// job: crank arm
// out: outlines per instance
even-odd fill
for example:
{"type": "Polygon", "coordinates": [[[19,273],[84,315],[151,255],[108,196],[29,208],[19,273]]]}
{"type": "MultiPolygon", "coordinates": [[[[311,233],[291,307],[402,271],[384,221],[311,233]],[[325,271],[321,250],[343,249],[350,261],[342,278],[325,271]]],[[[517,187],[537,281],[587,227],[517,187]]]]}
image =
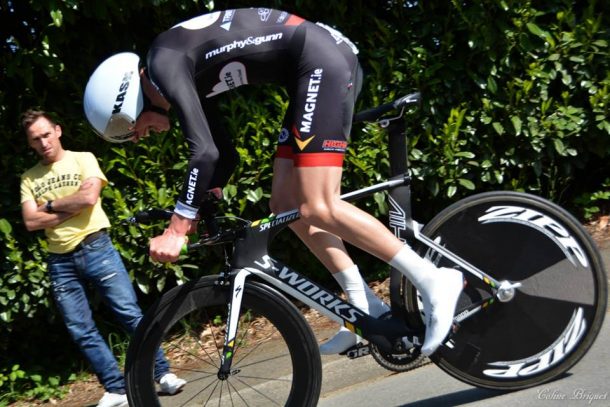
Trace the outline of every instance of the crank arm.
{"type": "Polygon", "coordinates": [[[369,344],[358,343],[345,351],[340,353],[340,355],[345,355],[350,359],[354,359],[370,355],[371,353],[371,349],[369,344]]]}

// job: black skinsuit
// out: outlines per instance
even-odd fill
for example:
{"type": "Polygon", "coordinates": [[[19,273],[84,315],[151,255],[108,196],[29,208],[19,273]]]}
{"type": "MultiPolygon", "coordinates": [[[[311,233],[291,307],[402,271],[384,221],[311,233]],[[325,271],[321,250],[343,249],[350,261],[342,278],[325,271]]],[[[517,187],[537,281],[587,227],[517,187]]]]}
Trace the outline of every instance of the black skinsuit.
{"type": "Polygon", "coordinates": [[[321,24],[315,24],[287,12],[263,8],[220,11],[200,16],[176,25],[156,38],[150,48],[147,59],[147,75],[176,111],[190,150],[188,170],[175,212],[191,219],[195,217],[202,197],[209,188],[225,186],[238,160],[237,154],[219,122],[213,96],[247,84],[276,83],[286,87],[290,96],[290,102],[278,140],[277,157],[293,159],[295,166],[341,166],[348,139],[355,100],[359,91],[361,74],[354,45],[339,32],[321,24]]]}

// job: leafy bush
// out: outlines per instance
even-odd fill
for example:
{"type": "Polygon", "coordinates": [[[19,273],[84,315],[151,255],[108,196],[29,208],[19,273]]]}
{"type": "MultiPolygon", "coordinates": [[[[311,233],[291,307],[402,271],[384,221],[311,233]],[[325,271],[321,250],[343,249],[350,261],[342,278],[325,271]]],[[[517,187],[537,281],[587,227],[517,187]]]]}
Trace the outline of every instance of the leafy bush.
{"type": "MultiPolygon", "coordinates": [[[[8,405],[12,401],[19,399],[47,401],[54,399],[62,398],[66,393],[66,389],[61,387],[62,380],[59,376],[46,374],[44,375],[36,372],[32,373],[27,372],[21,369],[20,365],[14,365],[4,371],[0,368],[0,386],[3,390],[3,394],[0,397],[0,406],[3,407],[8,405]]],[[[63,380],[69,382],[75,380],[76,375],[70,375],[67,379],[63,380]]]]}
{"type": "MultiPolygon", "coordinates": [[[[515,0],[466,2],[388,0],[384,2],[344,1],[320,2],[274,0],[267,4],[337,27],[357,44],[366,77],[358,108],[383,103],[417,89],[425,96],[422,107],[406,117],[415,213],[424,222],[447,203],[477,191],[504,189],[531,191],[562,204],[583,218],[608,211],[610,160],[610,48],[610,5],[604,1],[575,2],[556,0],[541,2],[515,0]]],[[[110,232],[137,286],[144,307],[170,287],[197,276],[217,272],[223,255],[222,250],[205,252],[169,266],[150,262],[146,242],[164,226],[132,226],[122,222],[136,211],[148,207],[171,207],[183,178],[188,153],[178,126],[167,134],[152,136],[147,142],[116,147],[98,141],[83,118],[81,100],[87,77],[101,59],[119,50],[134,50],[143,56],[150,41],[159,32],[212,6],[217,9],[254,5],[248,1],[197,2],[160,0],[123,2],[66,0],[62,1],[11,1],[0,9],[3,52],[0,56],[0,131],[0,171],[5,177],[0,186],[0,321],[0,394],[13,394],[6,378],[17,364],[26,377],[13,379],[13,384],[40,372],[26,362],[35,359],[42,366],[62,366],[67,370],[77,370],[82,363],[52,305],[44,264],[45,244],[40,234],[30,234],[23,228],[19,206],[19,175],[38,159],[28,148],[16,117],[33,104],[56,112],[64,129],[64,147],[95,152],[111,183],[103,192],[104,207],[114,223],[110,232]]],[[[286,93],[273,87],[237,90],[223,104],[222,111],[242,160],[224,192],[223,212],[248,218],[266,217],[272,172],[272,156],[286,102],[286,93]]],[[[345,163],[344,190],[350,190],[387,177],[389,170],[386,135],[377,126],[355,126],[345,163]]],[[[331,283],[326,271],[288,230],[273,243],[273,254],[318,278],[331,283]]],[[[350,248],[368,278],[383,275],[385,269],[355,249],[350,248]]],[[[380,195],[357,204],[379,217],[385,216],[387,210],[380,195]]],[[[102,310],[98,310],[100,327],[107,337],[117,331],[102,310]]],[[[44,384],[54,377],[66,378],[49,368],[44,384]]]]}
{"type": "Polygon", "coordinates": [[[597,215],[608,215],[610,212],[610,178],[607,178],[600,187],[603,188],[590,193],[585,193],[576,198],[575,201],[576,205],[582,208],[584,220],[592,220],[597,215]]]}

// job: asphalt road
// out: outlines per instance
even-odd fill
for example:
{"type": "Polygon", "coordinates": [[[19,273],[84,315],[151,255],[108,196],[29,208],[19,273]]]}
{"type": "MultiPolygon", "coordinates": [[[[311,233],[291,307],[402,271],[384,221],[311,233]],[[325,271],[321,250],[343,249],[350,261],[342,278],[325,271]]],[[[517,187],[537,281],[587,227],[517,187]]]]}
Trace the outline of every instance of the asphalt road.
{"type": "MultiPolygon", "coordinates": [[[[325,389],[318,407],[401,406],[486,406],[610,406],[610,323],[607,315],[603,328],[592,348],[579,363],[560,379],[540,386],[516,392],[504,393],[475,388],[454,379],[434,365],[430,364],[410,372],[392,375],[385,374],[370,378],[363,382],[354,383],[335,390],[325,389]]],[[[353,369],[344,361],[343,371],[347,372],[353,369]]],[[[329,366],[324,367],[325,376],[330,371],[329,366]]]]}
{"type": "MultiPolygon", "coordinates": [[[[421,406],[521,406],[610,406],[610,316],[607,312],[602,330],[593,346],[580,362],[561,378],[540,386],[516,392],[504,393],[476,388],[458,381],[445,373],[432,363],[412,371],[399,374],[393,374],[377,366],[372,358],[363,358],[355,360],[338,359],[334,357],[324,357],[324,385],[319,407],[421,406]]],[[[602,252],[607,273],[610,265],[610,247],[606,247],[602,252]]]]}

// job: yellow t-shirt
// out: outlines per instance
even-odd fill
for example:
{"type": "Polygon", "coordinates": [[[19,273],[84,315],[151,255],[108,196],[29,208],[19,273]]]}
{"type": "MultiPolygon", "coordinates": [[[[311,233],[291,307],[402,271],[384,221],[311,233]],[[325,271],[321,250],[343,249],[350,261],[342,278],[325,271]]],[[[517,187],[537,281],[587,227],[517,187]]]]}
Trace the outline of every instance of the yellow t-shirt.
{"type": "MultiPolygon", "coordinates": [[[[21,178],[21,203],[30,200],[34,201],[39,205],[50,200],[55,200],[62,197],[70,195],[78,191],[83,181],[94,176],[102,180],[102,187],[107,185],[107,180],[100,168],[94,154],[87,152],[74,152],[66,150],[64,156],[60,161],[47,165],[39,163],[24,173],[21,178]]],[[[48,251],[52,253],[66,253],[71,251],[89,234],[101,229],[110,227],[110,223],[101,206],[101,199],[98,199],[95,205],[82,211],[78,214],[68,219],[55,227],[44,229],[48,242],[48,251]]]]}

